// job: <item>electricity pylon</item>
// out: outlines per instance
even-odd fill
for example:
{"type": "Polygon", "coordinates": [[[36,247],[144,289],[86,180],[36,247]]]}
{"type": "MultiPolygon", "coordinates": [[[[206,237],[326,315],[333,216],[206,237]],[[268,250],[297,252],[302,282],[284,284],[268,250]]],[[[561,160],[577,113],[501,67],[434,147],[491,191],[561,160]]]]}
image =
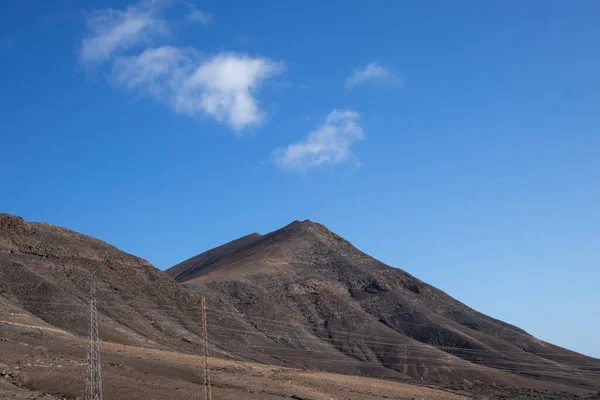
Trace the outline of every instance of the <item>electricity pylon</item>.
{"type": "Polygon", "coordinates": [[[90,288],[90,304],[89,327],[89,345],[87,357],[87,371],[85,393],[85,400],[102,400],[102,388],[101,375],[100,352],[99,345],[98,324],[97,301],[96,283],[95,276],[92,276],[90,288]]]}
{"type": "Polygon", "coordinates": [[[204,296],[201,296],[200,301],[201,308],[202,312],[202,331],[204,346],[204,365],[203,372],[204,394],[204,400],[212,400],[209,368],[208,357],[208,346],[206,316],[207,312],[206,307],[206,301],[204,296]]]}

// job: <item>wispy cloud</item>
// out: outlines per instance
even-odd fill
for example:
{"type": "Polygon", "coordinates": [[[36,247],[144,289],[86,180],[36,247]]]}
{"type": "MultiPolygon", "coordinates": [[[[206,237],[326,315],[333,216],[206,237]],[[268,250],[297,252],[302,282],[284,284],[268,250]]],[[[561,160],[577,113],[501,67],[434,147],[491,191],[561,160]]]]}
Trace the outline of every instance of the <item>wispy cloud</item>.
{"type": "Polygon", "coordinates": [[[140,44],[145,43],[157,36],[167,35],[168,31],[166,21],[159,15],[165,1],[157,0],[146,0],[131,6],[124,10],[107,9],[93,12],[87,20],[88,34],[82,41],[80,56],[80,61],[84,63],[98,63],[110,60],[117,51],[130,49],[140,44]]]}
{"type": "Polygon", "coordinates": [[[265,58],[258,58],[236,53],[220,53],[202,61],[194,50],[182,50],[168,46],[148,49],[139,55],[119,58],[115,63],[112,73],[112,82],[126,89],[149,95],[173,108],[176,112],[189,115],[207,115],[225,123],[238,133],[247,127],[261,125],[265,114],[260,110],[256,95],[257,90],[265,80],[284,71],[284,64],[265,58]]]}
{"type": "Polygon", "coordinates": [[[352,110],[334,110],[327,115],[323,124],[309,134],[306,140],[290,145],[285,148],[279,148],[274,151],[274,162],[282,168],[301,172],[305,172],[313,168],[326,165],[336,165],[349,160],[357,160],[350,148],[356,142],[364,139],[364,132],[359,123],[360,115],[352,110]]]}
{"type": "Polygon", "coordinates": [[[140,95],[149,94],[159,100],[168,99],[189,73],[193,62],[194,51],[190,49],[189,54],[177,48],[169,46],[164,46],[157,48],[150,48],[137,55],[117,58],[114,63],[111,75],[111,83],[130,91],[139,91],[140,95]]]}
{"type": "MultiPolygon", "coordinates": [[[[92,13],[87,21],[88,33],[81,43],[80,61],[84,64],[98,65],[102,63],[111,65],[109,80],[114,87],[121,88],[138,96],[147,96],[170,107],[177,113],[193,116],[206,115],[226,124],[239,134],[246,127],[260,125],[266,116],[259,106],[258,93],[263,81],[283,72],[285,64],[266,58],[237,53],[221,52],[213,56],[200,55],[200,51],[192,48],[181,48],[165,45],[158,47],[147,47],[158,37],[169,38],[170,31],[167,21],[163,16],[167,8],[177,4],[179,0],[144,0],[123,10],[109,9],[92,13]]],[[[201,10],[181,0],[179,4],[187,5],[188,12],[180,17],[192,23],[207,24],[212,22],[214,18],[212,14],[201,10]]]]}
{"type": "Polygon", "coordinates": [[[376,63],[369,63],[363,68],[353,70],[353,74],[348,78],[346,80],[346,87],[350,89],[362,84],[369,82],[382,83],[394,86],[399,86],[403,82],[388,68],[376,63]]]}
{"type": "Polygon", "coordinates": [[[194,8],[193,8],[188,15],[187,18],[189,22],[205,25],[209,24],[213,22],[214,18],[213,14],[194,8]]]}

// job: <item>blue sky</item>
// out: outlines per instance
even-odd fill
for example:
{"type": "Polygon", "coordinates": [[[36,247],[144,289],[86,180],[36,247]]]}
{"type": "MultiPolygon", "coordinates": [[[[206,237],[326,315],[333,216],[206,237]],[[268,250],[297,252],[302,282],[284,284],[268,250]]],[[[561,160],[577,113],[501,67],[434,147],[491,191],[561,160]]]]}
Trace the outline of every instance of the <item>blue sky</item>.
{"type": "Polygon", "coordinates": [[[425,280],[480,311],[519,326],[542,339],[599,357],[600,261],[600,96],[600,3],[593,1],[377,1],[147,1],[143,2],[71,0],[59,2],[7,0],[0,3],[0,99],[1,169],[0,210],[34,220],[61,225],[103,239],[164,269],[209,248],[255,231],[265,233],[298,219],[320,221],[369,254],[425,280]]]}

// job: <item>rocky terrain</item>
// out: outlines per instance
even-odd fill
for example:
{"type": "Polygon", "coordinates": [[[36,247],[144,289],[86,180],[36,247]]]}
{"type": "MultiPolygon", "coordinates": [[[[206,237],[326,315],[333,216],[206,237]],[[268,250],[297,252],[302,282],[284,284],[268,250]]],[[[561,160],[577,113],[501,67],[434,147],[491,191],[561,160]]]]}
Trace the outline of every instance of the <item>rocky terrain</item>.
{"type": "Polygon", "coordinates": [[[374,399],[379,398],[453,399],[458,398],[591,398],[599,391],[600,361],[539,341],[520,329],[478,313],[405,272],[380,263],[319,224],[308,221],[294,223],[268,235],[253,234],[201,254],[162,273],[143,259],[124,253],[102,241],[53,225],[27,222],[18,217],[0,213],[0,398],[77,398],[83,390],[90,281],[94,275],[98,286],[100,333],[106,398],[160,399],[177,392],[177,398],[192,398],[199,391],[201,354],[199,295],[208,298],[208,327],[216,398],[374,399]]]}
{"type": "MultiPolygon", "coordinates": [[[[213,399],[244,400],[274,400],[278,399],[315,400],[345,399],[352,400],[406,399],[441,400],[467,400],[466,396],[450,390],[430,388],[399,382],[299,370],[289,368],[214,358],[210,358],[213,399]]],[[[33,331],[12,325],[0,324],[0,333],[4,339],[0,343],[0,398],[21,399],[79,399],[84,389],[85,364],[85,340],[68,333],[41,329],[33,331]]],[[[103,342],[101,346],[102,358],[103,393],[105,399],[201,399],[202,388],[201,357],[180,352],[103,342]]]]}
{"type": "Polygon", "coordinates": [[[363,253],[324,226],[310,221],[296,222],[266,235],[253,234],[201,254],[169,269],[167,273],[187,287],[214,299],[212,304],[222,304],[278,344],[277,349],[259,348],[262,352],[272,354],[303,367],[316,367],[338,372],[368,374],[438,383],[465,382],[499,385],[516,382],[516,376],[582,387],[595,387],[600,370],[600,360],[590,358],[536,339],[519,328],[481,314],[402,270],[390,267],[363,253]]]}
{"type": "Polygon", "coordinates": [[[4,304],[0,311],[0,320],[27,322],[34,318],[54,327],[79,335],[87,336],[90,277],[95,274],[100,300],[100,335],[103,339],[126,344],[150,346],[164,346],[191,351],[196,347],[190,343],[200,331],[195,321],[199,321],[198,298],[146,261],[125,253],[99,240],[63,228],[41,223],[29,223],[18,217],[0,214],[0,303],[4,304]]]}

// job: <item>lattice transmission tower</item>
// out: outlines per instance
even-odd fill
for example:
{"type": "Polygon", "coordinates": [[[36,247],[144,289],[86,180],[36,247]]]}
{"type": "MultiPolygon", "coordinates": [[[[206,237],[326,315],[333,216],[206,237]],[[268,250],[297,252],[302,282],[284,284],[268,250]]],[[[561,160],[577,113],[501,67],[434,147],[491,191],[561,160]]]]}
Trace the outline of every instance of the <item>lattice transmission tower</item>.
{"type": "Polygon", "coordinates": [[[201,296],[200,300],[200,304],[202,312],[202,331],[204,346],[204,358],[203,373],[204,395],[204,400],[212,400],[211,388],[208,357],[209,356],[208,351],[207,324],[207,316],[206,301],[204,296],[201,296]]]}
{"type": "Polygon", "coordinates": [[[98,321],[96,281],[95,276],[92,276],[90,287],[90,304],[89,327],[89,345],[87,357],[87,371],[85,393],[85,400],[102,400],[102,390],[101,371],[98,326],[98,321]]]}

